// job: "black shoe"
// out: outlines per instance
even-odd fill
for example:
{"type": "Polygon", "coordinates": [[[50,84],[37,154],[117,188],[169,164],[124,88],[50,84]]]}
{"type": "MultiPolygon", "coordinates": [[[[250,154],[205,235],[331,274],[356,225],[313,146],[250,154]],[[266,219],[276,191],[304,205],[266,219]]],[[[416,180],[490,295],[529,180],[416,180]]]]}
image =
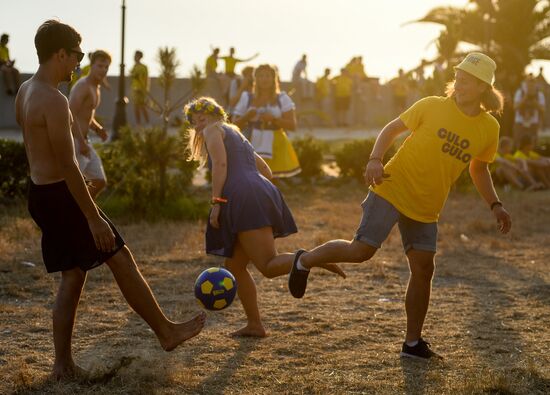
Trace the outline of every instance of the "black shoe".
{"type": "Polygon", "coordinates": [[[288,285],[290,292],[294,298],[302,298],[304,295],[306,290],[309,271],[299,270],[297,267],[298,260],[301,255],[307,251],[301,249],[296,252],[292,268],[289,274],[288,285]]]}
{"type": "Polygon", "coordinates": [[[430,343],[427,342],[420,338],[415,346],[408,346],[404,341],[400,355],[401,357],[405,357],[419,359],[427,360],[431,358],[437,358],[442,359],[442,357],[430,349],[430,343]]]}

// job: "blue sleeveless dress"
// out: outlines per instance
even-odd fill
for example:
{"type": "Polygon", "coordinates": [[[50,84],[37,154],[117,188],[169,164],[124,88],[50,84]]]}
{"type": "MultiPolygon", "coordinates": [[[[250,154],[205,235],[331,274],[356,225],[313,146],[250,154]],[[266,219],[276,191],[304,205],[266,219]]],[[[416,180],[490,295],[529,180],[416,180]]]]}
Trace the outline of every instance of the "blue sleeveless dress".
{"type": "MultiPolygon", "coordinates": [[[[280,191],[266,178],[259,173],[256,165],[253,146],[242,135],[228,126],[224,125],[225,137],[224,141],[227,157],[227,177],[223,189],[222,197],[228,199],[227,203],[221,204],[219,229],[213,228],[208,221],[206,233],[206,253],[226,257],[232,257],[238,233],[270,226],[273,230],[274,238],[284,237],[297,232],[297,228],[291,212],[286,204],[280,191]]],[[[212,170],[212,163],[208,157],[208,168],[212,170]]]]}

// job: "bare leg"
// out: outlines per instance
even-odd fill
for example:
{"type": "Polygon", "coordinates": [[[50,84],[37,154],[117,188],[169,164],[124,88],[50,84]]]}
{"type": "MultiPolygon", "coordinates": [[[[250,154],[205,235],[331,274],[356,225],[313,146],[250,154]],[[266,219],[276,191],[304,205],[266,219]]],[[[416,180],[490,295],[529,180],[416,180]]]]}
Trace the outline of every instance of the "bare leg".
{"type": "Polygon", "coordinates": [[[522,190],[524,187],[517,175],[517,173],[513,168],[505,167],[499,167],[501,168],[497,168],[496,173],[498,176],[503,178],[516,188],[522,190]]]}
{"type": "Polygon", "coordinates": [[[130,251],[124,246],[117,254],[107,261],[118,285],[128,303],[149,325],[157,336],[162,347],[167,351],[171,351],[183,342],[195,336],[202,330],[205,320],[205,314],[201,313],[197,315],[192,319],[183,323],[175,323],[167,319],[161,310],[147,283],[141,274],[130,251]]]}
{"type": "Polygon", "coordinates": [[[411,272],[407,289],[405,305],[407,317],[407,326],[406,341],[409,342],[420,339],[424,322],[428,309],[431,291],[431,284],[435,267],[434,260],[435,253],[431,252],[414,250],[412,249],[407,252],[407,256],[411,272]]]}
{"type": "MultiPolygon", "coordinates": [[[[278,254],[275,248],[272,227],[263,228],[239,233],[239,241],[246,254],[265,277],[272,278],[288,274],[291,270],[295,255],[294,253],[288,253],[278,254]]],[[[345,278],[345,274],[337,265],[330,263],[321,263],[314,265],[322,268],[337,274],[345,278]]]]}
{"type": "Polygon", "coordinates": [[[76,312],[79,301],[86,278],[86,273],[79,268],[75,268],[67,271],[63,271],[59,288],[53,310],[53,336],[55,352],[55,360],[51,377],[58,380],[75,376],[81,369],[76,366],[72,357],[71,344],[73,328],[76,316],[76,312]]]}
{"type": "Polygon", "coordinates": [[[231,334],[233,336],[241,336],[262,337],[266,337],[266,332],[261,320],[257,299],[256,285],[250,273],[247,268],[249,257],[245,253],[241,246],[237,241],[233,257],[226,260],[225,265],[235,277],[238,285],[237,290],[239,298],[241,302],[247,318],[247,325],[231,334]]]}
{"type": "Polygon", "coordinates": [[[330,263],[349,262],[363,262],[368,260],[376,253],[377,249],[365,243],[355,240],[351,241],[345,240],[333,240],[317,247],[312,250],[301,255],[300,261],[305,268],[322,267],[330,263]]]}
{"type": "Polygon", "coordinates": [[[273,235],[272,227],[266,227],[262,228],[238,233],[240,244],[244,252],[266,278],[272,278],[283,275],[288,274],[292,266],[294,254],[288,253],[278,255],[276,250],[273,235]]]}
{"type": "Polygon", "coordinates": [[[141,116],[140,105],[136,104],[134,104],[134,114],[137,126],[141,124],[141,116]]]}
{"type": "Polygon", "coordinates": [[[143,111],[143,115],[145,122],[145,124],[149,124],[149,117],[146,105],[142,105],[141,108],[142,113],[143,111]]]}

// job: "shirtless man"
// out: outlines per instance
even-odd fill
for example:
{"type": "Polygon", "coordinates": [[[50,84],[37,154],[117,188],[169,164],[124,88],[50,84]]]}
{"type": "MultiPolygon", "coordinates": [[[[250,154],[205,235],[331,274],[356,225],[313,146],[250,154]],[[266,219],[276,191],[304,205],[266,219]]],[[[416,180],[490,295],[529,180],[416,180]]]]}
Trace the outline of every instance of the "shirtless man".
{"type": "Polygon", "coordinates": [[[88,135],[90,129],[94,130],[100,137],[105,142],[108,136],[106,131],[95,118],[95,112],[100,103],[101,95],[101,90],[100,86],[107,74],[111,61],[111,56],[106,52],[101,49],[92,53],[91,60],[90,71],[87,76],[79,80],[70,91],[69,102],[69,107],[74,118],[74,122],[72,130],[75,142],[76,156],[81,171],[84,176],[89,182],[89,190],[93,200],[106,187],[106,179],[101,160],[92,146],[89,142],[88,135]]]}
{"type": "Polygon", "coordinates": [[[205,316],[203,312],[185,323],[176,323],[166,318],[157,303],[147,283],[142,276],[131,253],[113,225],[94,203],[89,193],[76,161],[71,130],[72,119],[67,100],[56,87],[61,82],[70,80],[73,71],[83,56],[80,46],[81,37],[73,28],[54,20],[49,20],[40,26],[34,39],[40,65],[35,75],[23,84],[16,98],[16,118],[23,131],[24,142],[30,166],[31,180],[29,195],[29,211],[42,232],[42,256],[48,272],[61,272],[61,280],[53,311],[53,337],[55,352],[55,359],[52,376],[58,380],[73,376],[81,371],[74,362],[71,350],[71,340],[77,308],[88,270],[106,262],[112,272],[119,287],[130,306],[148,323],[156,335],[163,349],[170,351],[186,340],[198,334],[204,326],[205,316]]]}

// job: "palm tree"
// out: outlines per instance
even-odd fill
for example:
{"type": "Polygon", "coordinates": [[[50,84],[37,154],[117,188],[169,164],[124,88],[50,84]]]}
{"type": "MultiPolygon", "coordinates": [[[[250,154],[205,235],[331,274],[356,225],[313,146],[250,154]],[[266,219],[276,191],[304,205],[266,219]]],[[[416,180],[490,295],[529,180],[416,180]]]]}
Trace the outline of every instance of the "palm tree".
{"type": "Polygon", "coordinates": [[[445,59],[456,59],[463,56],[456,49],[460,42],[472,44],[495,59],[498,65],[499,80],[506,91],[512,92],[516,89],[527,65],[534,59],[550,60],[550,2],[546,0],[471,0],[465,8],[447,7],[434,8],[416,22],[429,23],[435,23],[445,26],[446,30],[440,35],[438,49],[445,59]],[[454,43],[453,37],[457,39],[454,54],[448,54],[454,43]]]}

